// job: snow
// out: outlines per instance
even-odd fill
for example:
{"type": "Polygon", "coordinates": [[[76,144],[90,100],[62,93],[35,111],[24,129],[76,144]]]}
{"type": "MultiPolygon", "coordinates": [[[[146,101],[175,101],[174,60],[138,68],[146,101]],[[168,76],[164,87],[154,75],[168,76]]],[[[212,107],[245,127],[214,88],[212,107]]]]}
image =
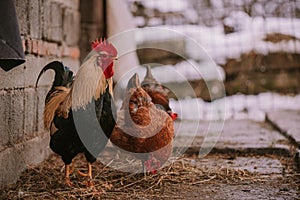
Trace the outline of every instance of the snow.
{"type": "Polygon", "coordinates": [[[188,7],[188,2],[185,0],[150,0],[142,1],[142,2],[145,6],[145,7],[149,8],[156,9],[162,12],[181,12],[185,11],[188,7]]]}
{"type": "Polygon", "coordinates": [[[175,40],[177,39],[181,40],[185,36],[171,28],[163,27],[148,27],[146,28],[142,28],[136,29],[134,30],[134,34],[135,42],[138,44],[143,44],[148,42],[157,41],[175,40]]]}
{"type": "Polygon", "coordinates": [[[248,119],[261,122],[265,120],[266,112],[274,110],[300,110],[300,95],[294,96],[286,96],[274,93],[262,93],[258,95],[235,95],[219,99],[213,102],[204,102],[201,98],[185,99],[178,101],[171,99],[170,106],[174,112],[178,113],[179,119],[184,120],[209,120],[207,121],[216,120],[239,119],[248,119]]]}
{"type": "MultiPolygon", "coordinates": [[[[218,66],[212,61],[206,60],[208,61],[203,61],[199,63],[192,60],[188,60],[186,61],[182,61],[175,65],[162,65],[158,67],[152,67],[152,73],[156,80],[163,84],[175,82],[180,83],[188,83],[188,81],[199,80],[203,79],[206,81],[216,80],[223,81],[225,80],[225,73],[222,67],[218,66]]],[[[131,70],[126,72],[118,81],[117,86],[124,89],[127,85],[128,81],[132,76],[136,72],[139,76],[141,82],[145,76],[146,72],[146,68],[142,66],[138,66],[131,68],[131,70]]]]}
{"type": "Polygon", "coordinates": [[[229,18],[225,19],[226,22],[236,27],[236,32],[229,34],[225,34],[222,24],[213,27],[209,27],[196,25],[161,26],[157,27],[160,29],[163,28],[169,31],[164,34],[158,34],[154,31],[146,31],[148,32],[141,31],[136,33],[136,40],[138,44],[151,41],[159,41],[178,38],[178,33],[170,34],[170,30],[181,33],[186,43],[186,53],[191,59],[198,60],[202,59],[202,55],[197,52],[199,52],[198,48],[193,44],[196,42],[206,50],[209,56],[211,56],[214,61],[219,64],[224,64],[228,58],[239,59],[241,55],[253,51],[265,55],[269,53],[281,52],[292,53],[300,53],[300,40],[296,40],[283,41],[276,43],[268,42],[264,40],[267,34],[276,33],[284,34],[300,38],[300,19],[276,18],[265,18],[259,17],[251,18],[246,14],[240,11],[231,14],[229,18]]]}
{"type": "MultiPolygon", "coordinates": [[[[265,35],[272,33],[278,33],[285,34],[300,38],[300,32],[295,30],[300,30],[300,20],[283,19],[273,18],[264,19],[260,18],[254,18],[250,20],[245,20],[242,22],[236,22],[237,30],[240,32],[224,35],[222,26],[216,26],[211,28],[205,27],[200,27],[188,25],[184,26],[172,27],[174,29],[196,40],[218,64],[224,64],[227,59],[231,58],[236,59],[240,58],[242,54],[248,53],[252,51],[265,55],[269,53],[279,52],[296,53],[300,53],[300,41],[284,41],[277,43],[275,43],[264,41],[265,35]]],[[[190,58],[199,59],[197,54],[194,53],[193,49],[187,43],[186,51],[190,58]]],[[[232,20],[231,23],[235,23],[232,20]]]]}
{"type": "Polygon", "coordinates": [[[144,17],[138,16],[140,17],[135,17],[134,19],[135,23],[138,27],[141,26],[145,25],[145,21],[144,17]]]}
{"type": "Polygon", "coordinates": [[[163,20],[160,18],[150,18],[148,22],[148,25],[151,26],[155,26],[159,25],[163,23],[163,20]]]}
{"type": "Polygon", "coordinates": [[[185,18],[185,20],[186,18],[188,22],[193,23],[197,23],[199,21],[199,17],[197,12],[193,9],[188,9],[184,11],[183,14],[185,18]]]}

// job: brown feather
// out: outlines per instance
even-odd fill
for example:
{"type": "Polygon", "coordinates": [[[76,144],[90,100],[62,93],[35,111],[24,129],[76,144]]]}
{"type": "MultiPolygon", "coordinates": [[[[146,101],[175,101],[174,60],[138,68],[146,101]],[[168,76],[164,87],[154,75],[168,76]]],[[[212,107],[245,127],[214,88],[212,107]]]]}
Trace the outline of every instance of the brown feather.
{"type": "Polygon", "coordinates": [[[113,97],[113,82],[112,78],[106,79],[101,68],[95,65],[97,55],[92,55],[80,68],[70,89],[66,87],[60,86],[55,88],[55,90],[49,97],[46,101],[46,104],[44,110],[44,126],[49,130],[55,115],[65,117],[63,118],[68,118],[68,115],[71,108],[75,110],[79,108],[84,107],[91,102],[93,98],[97,101],[104,92],[108,86],[111,94],[113,97]]]}
{"type": "Polygon", "coordinates": [[[49,130],[55,115],[62,116],[65,118],[67,118],[71,105],[71,100],[70,89],[62,86],[54,88],[57,90],[50,95],[49,99],[46,104],[44,110],[44,126],[49,130]]]}
{"type": "MultiPolygon", "coordinates": [[[[166,112],[156,108],[152,102],[150,96],[140,87],[136,89],[130,89],[127,93],[121,109],[118,113],[118,117],[117,124],[114,129],[110,138],[112,143],[124,150],[135,153],[150,153],[163,164],[168,159],[172,152],[172,147],[174,132],[173,120],[171,118],[166,112]],[[139,108],[135,108],[137,104],[139,108]]],[[[141,159],[142,155],[134,154],[141,159]]]]}

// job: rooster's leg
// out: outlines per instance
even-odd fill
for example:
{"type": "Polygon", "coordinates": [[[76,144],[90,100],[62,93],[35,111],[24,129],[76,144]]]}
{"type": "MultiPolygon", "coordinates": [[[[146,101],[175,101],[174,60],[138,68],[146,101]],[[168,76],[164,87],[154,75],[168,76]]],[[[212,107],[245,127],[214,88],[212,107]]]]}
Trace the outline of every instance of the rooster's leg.
{"type": "Polygon", "coordinates": [[[84,183],[88,186],[93,186],[94,184],[92,180],[92,164],[88,162],[87,165],[88,169],[88,173],[86,174],[82,172],[79,170],[78,169],[78,174],[85,177],[88,177],[88,180],[84,183]]]}
{"type": "Polygon", "coordinates": [[[70,172],[70,166],[71,165],[67,164],[65,166],[65,182],[67,186],[72,187],[73,185],[73,184],[70,180],[70,176],[69,178],[70,172]]]}
{"type": "Polygon", "coordinates": [[[72,162],[71,166],[69,168],[69,175],[73,173],[74,171],[74,162],[72,162]]]}

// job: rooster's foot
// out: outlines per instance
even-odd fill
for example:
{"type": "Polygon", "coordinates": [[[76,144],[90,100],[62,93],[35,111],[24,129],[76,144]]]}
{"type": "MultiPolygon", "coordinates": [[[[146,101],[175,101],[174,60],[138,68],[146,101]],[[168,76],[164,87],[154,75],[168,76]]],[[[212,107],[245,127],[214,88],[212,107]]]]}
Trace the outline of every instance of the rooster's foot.
{"type": "Polygon", "coordinates": [[[65,182],[66,186],[71,187],[73,187],[73,184],[68,177],[67,179],[66,177],[65,182]]]}

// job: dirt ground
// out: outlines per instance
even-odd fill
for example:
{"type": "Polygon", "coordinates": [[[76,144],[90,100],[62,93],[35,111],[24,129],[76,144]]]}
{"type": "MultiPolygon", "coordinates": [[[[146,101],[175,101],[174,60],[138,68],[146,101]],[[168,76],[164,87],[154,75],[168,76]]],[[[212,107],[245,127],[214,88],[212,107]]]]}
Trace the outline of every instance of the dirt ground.
{"type": "MultiPolygon", "coordinates": [[[[58,156],[52,155],[48,160],[37,166],[28,168],[22,175],[17,183],[6,188],[0,192],[0,199],[111,199],[216,199],[300,199],[299,174],[295,172],[293,159],[288,157],[274,157],[274,155],[267,156],[265,159],[274,159],[279,160],[279,165],[283,169],[267,164],[268,167],[261,171],[258,166],[249,170],[239,166],[247,165],[242,161],[252,159],[254,163],[258,156],[252,155],[248,155],[242,158],[235,155],[223,154],[211,154],[201,159],[194,155],[185,156],[175,160],[171,164],[166,166],[159,170],[157,174],[150,175],[126,173],[104,165],[97,161],[93,166],[94,182],[94,187],[87,187],[84,183],[85,179],[73,172],[71,179],[74,185],[73,187],[67,187],[64,183],[64,164],[58,156]]],[[[75,169],[85,170],[85,163],[83,158],[79,156],[75,161],[75,169]]],[[[134,160],[128,160],[128,163],[117,163],[117,165],[126,166],[139,165],[139,162],[134,160]]]]}

